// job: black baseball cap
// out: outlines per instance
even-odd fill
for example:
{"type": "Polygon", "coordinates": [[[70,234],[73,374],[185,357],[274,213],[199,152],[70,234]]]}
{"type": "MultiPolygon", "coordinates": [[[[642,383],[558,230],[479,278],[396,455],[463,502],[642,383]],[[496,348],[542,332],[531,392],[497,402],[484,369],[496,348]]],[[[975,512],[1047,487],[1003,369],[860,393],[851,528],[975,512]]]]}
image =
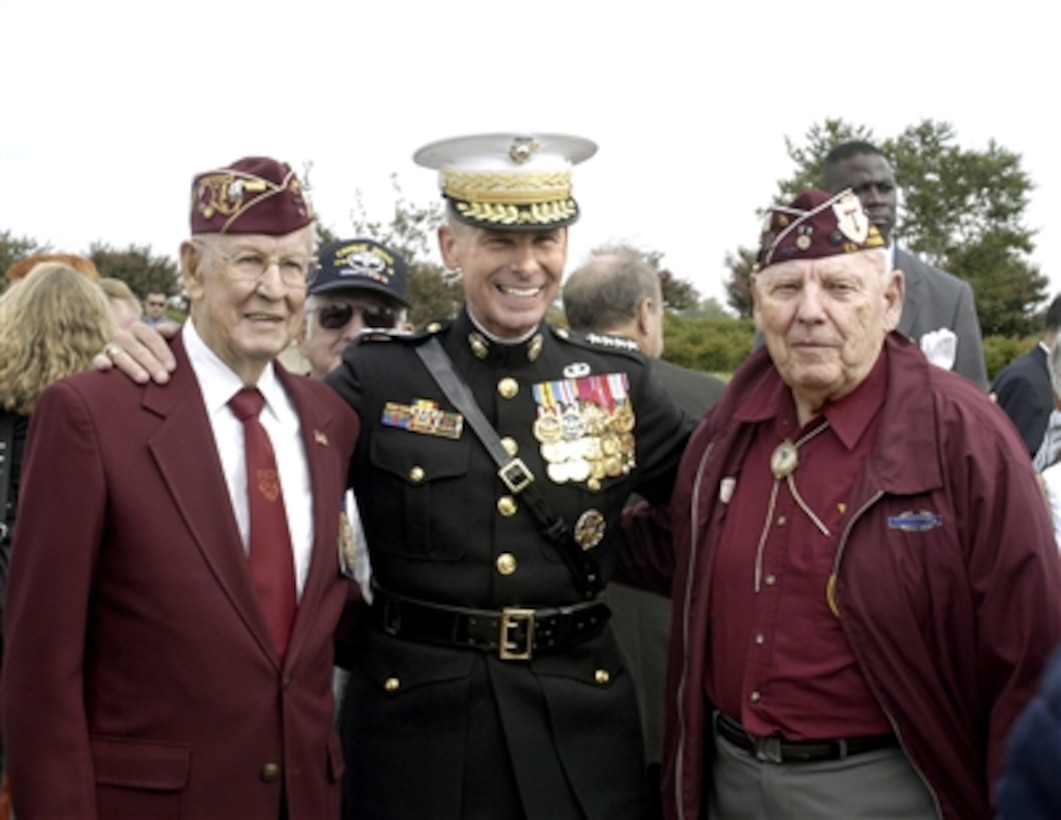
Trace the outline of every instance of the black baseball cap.
{"type": "Polygon", "coordinates": [[[380,293],[409,308],[406,292],[408,274],[405,259],[395,251],[371,239],[355,238],[331,242],[319,249],[317,267],[308,289],[309,295],[342,290],[364,290],[380,293]]]}

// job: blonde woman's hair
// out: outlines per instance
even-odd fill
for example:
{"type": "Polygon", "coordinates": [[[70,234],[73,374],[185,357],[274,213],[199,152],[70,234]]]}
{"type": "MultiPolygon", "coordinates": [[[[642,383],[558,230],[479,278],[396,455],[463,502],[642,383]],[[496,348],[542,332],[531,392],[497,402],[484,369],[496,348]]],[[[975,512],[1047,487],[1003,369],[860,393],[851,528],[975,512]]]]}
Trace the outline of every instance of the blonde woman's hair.
{"type": "Polygon", "coordinates": [[[139,299],[126,282],[120,279],[111,277],[104,277],[99,280],[100,286],[105,294],[109,299],[127,302],[131,306],[138,317],[142,316],[143,310],[142,305],[139,299]]]}
{"type": "Polygon", "coordinates": [[[115,333],[115,323],[109,302],[99,285],[65,263],[46,262],[38,265],[0,297],[0,408],[22,414],[30,414],[41,392],[52,382],[89,368],[93,358],[115,333]]]}

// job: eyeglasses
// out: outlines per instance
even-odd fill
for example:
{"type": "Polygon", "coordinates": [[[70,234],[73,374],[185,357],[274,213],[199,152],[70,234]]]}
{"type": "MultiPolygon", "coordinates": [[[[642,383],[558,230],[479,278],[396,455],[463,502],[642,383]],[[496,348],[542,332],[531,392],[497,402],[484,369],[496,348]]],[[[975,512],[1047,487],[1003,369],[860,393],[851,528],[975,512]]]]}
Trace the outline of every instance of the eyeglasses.
{"type": "Polygon", "coordinates": [[[277,265],[283,283],[290,287],[306,287],[313,257],[301,254],[293,254],[280,257],[266,255],[253,250],[242,250],[233,255],[227,254],[212,246],[200,242],[199,244],[218,256],[228,265],[230,278],[239,281],[258,281],[262,279],[273,264],[277,265]]]}
{"type": "Polygon", "coordinates": [[[367,327],[375,329],[394,329],[398,322],[398,311],[388,307],[380,306],[368,306],[348,304],[322,305],[309,311],[317,313],[317,321],[322,328],[330,330],[339,330],[345,328],[350,322],[355,314],[361,317],[362,323],[367,327]]]}

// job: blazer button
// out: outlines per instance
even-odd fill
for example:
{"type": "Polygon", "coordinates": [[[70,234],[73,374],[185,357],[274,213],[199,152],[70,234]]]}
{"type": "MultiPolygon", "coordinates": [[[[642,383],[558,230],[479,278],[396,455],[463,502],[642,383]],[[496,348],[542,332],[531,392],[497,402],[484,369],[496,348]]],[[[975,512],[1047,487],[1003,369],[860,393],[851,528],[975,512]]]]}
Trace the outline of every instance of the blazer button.
{"type": "Polygon", "coordinates": [[[265,782],[274,782],[280,778],[280,766],[275,763],[267,763],[262,768],[260,775],[261,779],[265,782]]]}
{"type": "Polygon", "coordinates": [[[511,437],[504,437],[499,440],[507,454],[514,457],[518,452],[519,446],[515,439],[511,437]]]}
{"type": "Polygon", "coordinates": [[[609,683],[610,679],[610,675],[608,671],[604,669],[598,669],[595,673],[595,681],[599,684],[603,685],[609,683]]]}
{"type": "Polygon", "coordinates": [[[511,517],[517,512],[518,506],[514,498],[509,495],[504,495],[499,498],[497,504],[497,508],[500,514],[504,517],[511,517]]]}
{"type": "Polygon", "coordinates": [[[409,480],[415,484],[419,484],[424,480],[425,472],[423,468],[419,466],[415,466],[410,469],[408,474],[409,480]]]}
{"type": "Polygon", "coordinates": [[[388,677],[384,683],[384,688],[386,692],[391,693],[398,691],[400,687],[400,680],[396,677],[388,677]]]}

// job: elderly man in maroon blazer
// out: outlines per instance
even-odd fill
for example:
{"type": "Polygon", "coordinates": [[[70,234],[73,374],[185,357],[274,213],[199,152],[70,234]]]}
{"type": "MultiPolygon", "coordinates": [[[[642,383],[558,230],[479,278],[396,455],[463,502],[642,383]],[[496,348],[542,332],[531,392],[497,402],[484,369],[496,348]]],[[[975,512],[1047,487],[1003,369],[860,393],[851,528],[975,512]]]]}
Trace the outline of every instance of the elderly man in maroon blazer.
{"type": "Polygon", "coordinates": [[[3,678],[3,724],[15,809],[20,818],[322,818],[338,816],[342,764],[330,685],[333,631],[349,594],[340,503],[359,422],[352,410],[326,385],[287,372],[273,360],[289,344],[300,320],[313,248],[312,212],[290,167],[268,158],[248,158],[194,178],[190,238],[181,247],[182,276],[191,300],[190,317],[171,348],[180,365],[166,388],[96,371],[65,380],[44,392],[33,416],[9,586],[3,678]]]}

